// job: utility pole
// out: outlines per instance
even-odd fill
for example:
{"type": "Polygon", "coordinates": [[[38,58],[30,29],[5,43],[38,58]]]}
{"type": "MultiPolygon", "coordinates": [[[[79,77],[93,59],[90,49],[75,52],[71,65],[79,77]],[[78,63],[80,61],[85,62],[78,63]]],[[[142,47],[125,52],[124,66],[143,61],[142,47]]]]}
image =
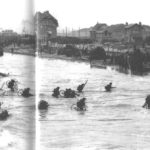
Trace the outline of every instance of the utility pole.
{"type": "Polygon", "coordinates": [[[79,36],[80,39],[80,26],[79,28],[79,32],[78,30],[79,36]]]}
{"type": "Polygon", "coordinates": [[[72,29],[72,38],[73,36],[73,27],[72,29]]]}
{"type": "Polygon", "coordinates": [[[63,32],[62,36],[65,36],[65,32],[63,28],[63,32]]]}
{"type": "Polygon", "coordinates": [[[66,28],[66,38],[67,36],[67,26],[66,28]]]}

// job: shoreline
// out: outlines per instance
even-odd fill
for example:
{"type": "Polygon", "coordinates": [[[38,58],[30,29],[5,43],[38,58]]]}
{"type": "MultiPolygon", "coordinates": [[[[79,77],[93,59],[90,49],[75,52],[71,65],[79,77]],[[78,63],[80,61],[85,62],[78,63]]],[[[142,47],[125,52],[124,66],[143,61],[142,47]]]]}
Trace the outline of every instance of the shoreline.
{"type": "Polygon", "coordinates": [[[11,54],[14,55],[12,54],[16,55],[23,55],[35,57],[43,58],[52,59],[56,59],[68,61],[75,62],[80,62],[89,63],[89,60],[84,58],[78,58],[72,57],[68,57],[64,55],[51,54],[43,52],[41,53],[43,54],[40,54],[36,55],[36,53],[32,53],[28,51],[24,52],[25,51],[16,51],[18,52],[14,51],[13,53],[10,53],[12,52],[8,50],[4,50],[4,54],[7,53],[11,54]]]}
{"type": "Polygon", "coordinates": [[[25,49],[22,48],[18,49],[18,48],[13,50],[15,51],[12,53],[10,48],[4,48],[4,53],[9,53],[13,55],[14,54],[19,55],[23,55],[37,57],[42,58],[57,59],[69,61],[76,62],[74,61],[79,62],[83,62],[87,63],[89,62],[88,58],[84,58],[86,57],[83,58],[69,57],[68,57],[64,55],[51,54],[44,52],[40,53],[37,55],[35,51],[32,49],[27,49],[29,48],[25,49]]]}
{"type": "Polygon", "coordinates": [[[76,62],[83,62],[87,63],[90,61],[88,59],[80,58],[72,57],[68,57],[64,55],[50,54],[43,52],[44,53],[37,55],[41,58],[44,58],[57,59],[69,61],[76,62]]]}
{"type": "Polygon", "coordinates": [[[5,51],[4,54],[7,53],[14,55],[22,55],[31,56],[35,57],[37,55],[28,53],[15,52],[13,53],[5,51]]]}
{"type": "Polygon", "coordinates": [[[23,48],[18,49],[20,48],[15,48],[12,54],[11,49],[6,47],[5,49],[4,47],[4,53],[9,53],[13,55],[13,54],[20,55],[34,56],[36,56],[35,51],[34,50],[30,48],[25,48],[27,49],[23,48]]]}
{"type": "MultiPolygon", "coordinates": [[[[68,61],[72,62],[85,63],[90,65],[90,60],[89,62],[88,58],[84,57],[86,58],[78,58],[72,57],[68,57],[64,55],[50,54],[45,52],[41,52],[43,53],[41,54],[36,55],[36,53],[31,53],[30,51],[22,52],[24,51],[20,52],[22,51],[18,52],[15,52],[11,55],[15,54],[13,55],[23,55],[42,58],[54,60],[57,60],[55,59],[60,60],[68,61]]],[[[95,66],[91,66],[91,68],[106,69],[107,67],[108,66],[112,66],[110,65],[106,65],[104,68],[103,63],[102,65],[99,61],[95,66]]],[[[121,73],[129,74],[129,72],[127,70],[125,71],[122,70],[122,71],[119,69],[120,70],[116,69],[115,70],[121,73]]],[[[12,54],[11,53],[10,51],[4,51],[4,53],[8,53],[12,54]]],[[[146,72],[141,73],[144,75],[146,74],[147,76],[148,72],[144,73],[146,72]]],[[[140,75],[136,73],[134,73],[137,75],[140,75]]]]}

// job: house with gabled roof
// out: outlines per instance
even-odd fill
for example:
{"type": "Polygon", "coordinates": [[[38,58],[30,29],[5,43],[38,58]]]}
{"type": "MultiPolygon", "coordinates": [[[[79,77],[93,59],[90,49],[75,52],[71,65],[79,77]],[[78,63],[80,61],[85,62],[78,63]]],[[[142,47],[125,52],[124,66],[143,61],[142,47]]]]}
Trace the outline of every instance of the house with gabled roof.
{"type": "Polygon", "coordinates": [[[43,42],[49,40],[47,39],[52,37],[53,38],[57,36],[57,31],[58,23],[57,19],[54,18],[49,12],[50,11],[46,11],[42,13],[41,12],[37,12],[35,15],[34,20],[35,26],[35,30],[37,37],[39,40],[39,41],[43,42]]]}
{"type": "Polygon", "coordinates": [[[144,28],[142,24],[141,23],[140,21],[139,24],[135,23],[136,24],[127,24],[125,27],[125,38],[127,42],[132,43],[141,44],[140,41],[141,43],[144,38],[144,28]]]}
{"type": "Polygon", "coordinates": [[[101,43],[104,39],[106,39],[110,37],[110,33],[106,30],[107,26],[107,24],[103,23],[97,23],[96,25],[91,28],[90,33],[90,37],[91,39],[101,43]]]}
{"type": "Polygon", "coordinates": [[[125,25],[123,24],[114,24],[116,25],[111,25],[107,27],[107,29],[111,34],[112,39],[118,41],[120,41],[124,39],[125,27],[125,25]]]}

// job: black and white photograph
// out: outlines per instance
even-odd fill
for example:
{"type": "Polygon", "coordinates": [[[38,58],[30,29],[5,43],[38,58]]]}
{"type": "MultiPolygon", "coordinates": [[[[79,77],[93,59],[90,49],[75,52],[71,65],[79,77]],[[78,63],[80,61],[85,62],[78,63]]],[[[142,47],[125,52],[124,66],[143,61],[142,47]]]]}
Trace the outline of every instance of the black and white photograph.
{"type": "Polygon", "coordinates": [[[149,0],[12,0],[1,0],[0,3],[0,150],[150,150],[150,29],[149,0]]]}

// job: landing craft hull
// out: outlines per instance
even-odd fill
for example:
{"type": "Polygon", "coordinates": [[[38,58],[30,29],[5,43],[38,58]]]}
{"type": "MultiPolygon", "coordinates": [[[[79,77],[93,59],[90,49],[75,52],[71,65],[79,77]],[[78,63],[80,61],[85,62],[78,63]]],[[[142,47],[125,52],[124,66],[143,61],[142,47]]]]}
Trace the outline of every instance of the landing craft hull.
{"type": "Polygon", "coordinates": [[[91,68],[95,67],[94,68],[106,69],[107,67],[104,63],[103,61],[92,61],[90,65],[91,65],[91,68]]]}
{"type": "Polygon", "coordinates": [[[1,73],[0,71],[0,76],[3,77],[7,77],[8,75],[9,74],[1,73]]]}

